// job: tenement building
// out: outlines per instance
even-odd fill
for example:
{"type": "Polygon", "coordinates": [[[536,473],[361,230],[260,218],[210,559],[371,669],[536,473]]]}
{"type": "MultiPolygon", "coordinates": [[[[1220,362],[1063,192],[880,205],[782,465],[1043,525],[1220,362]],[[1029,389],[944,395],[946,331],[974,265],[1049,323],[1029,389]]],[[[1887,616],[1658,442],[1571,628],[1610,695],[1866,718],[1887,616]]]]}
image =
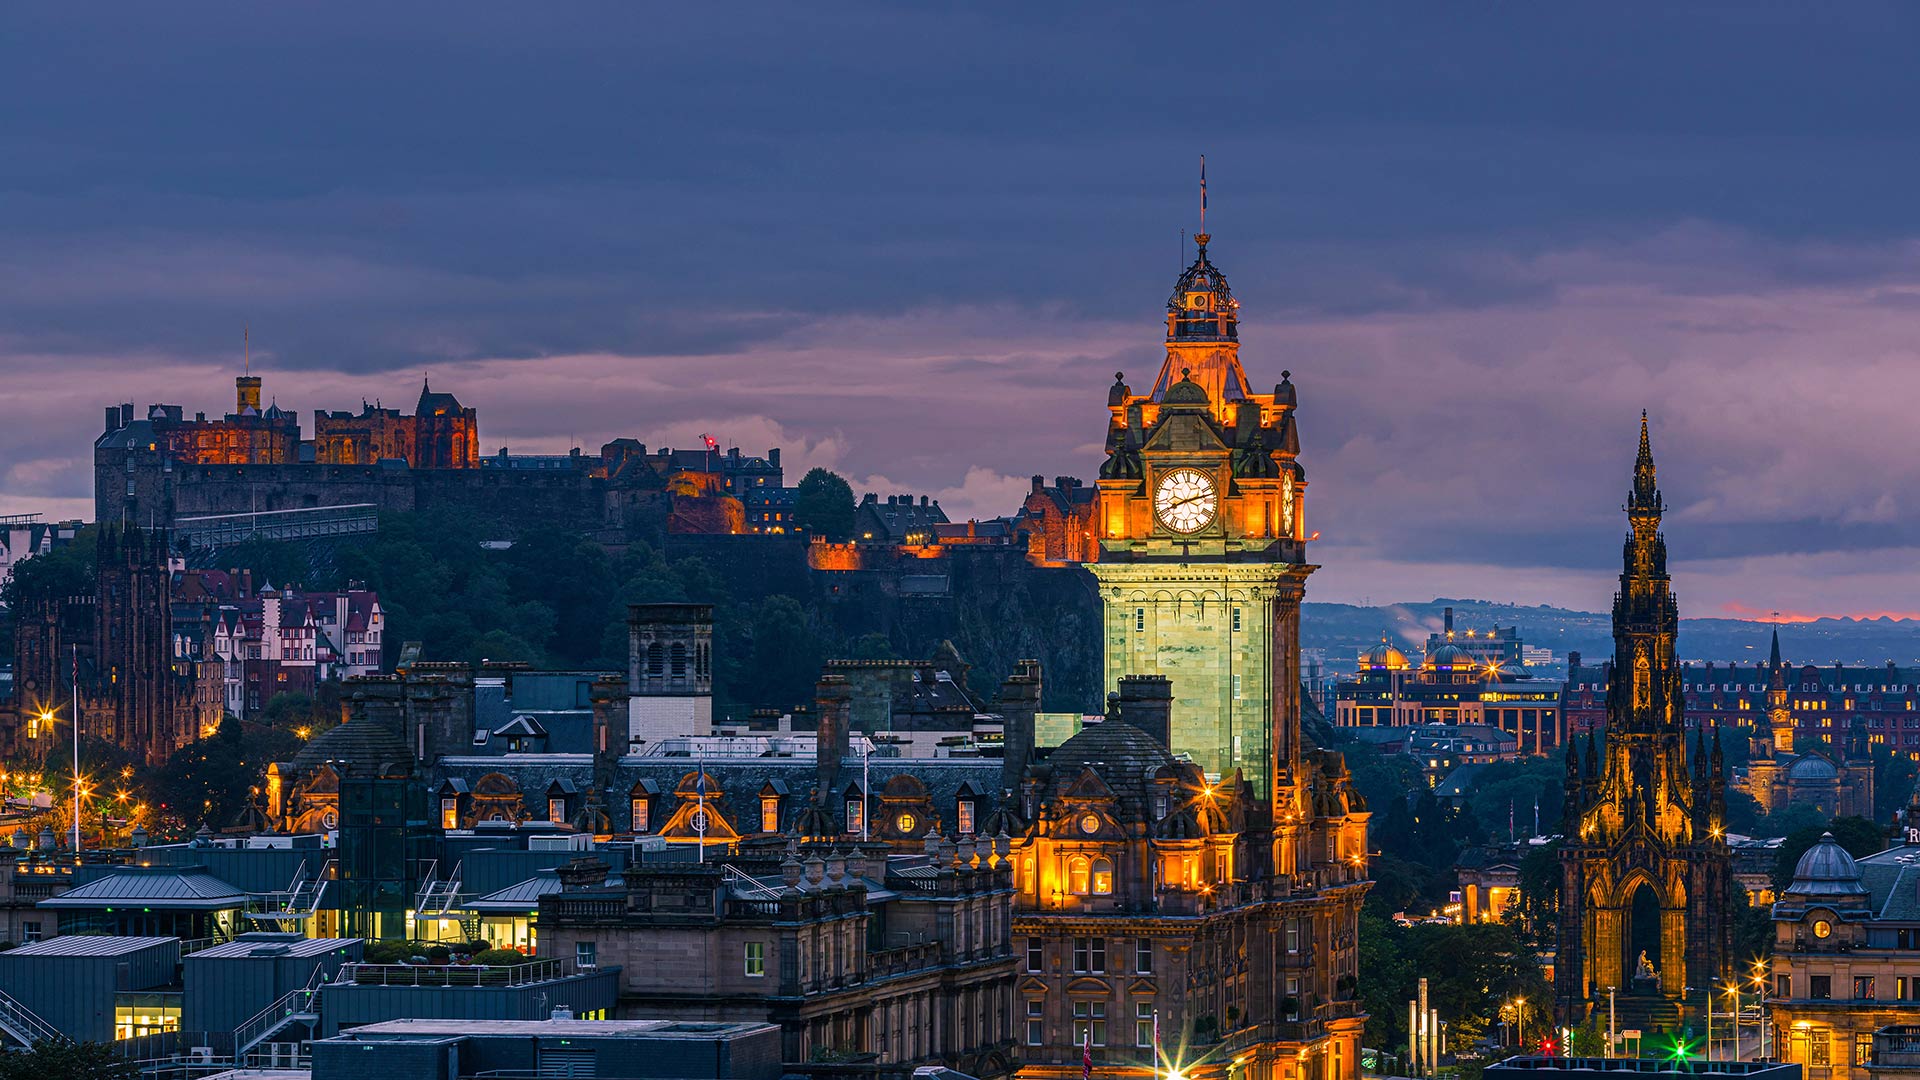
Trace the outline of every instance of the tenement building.
{"type": "Polygon", "coordinates": [[[1559,932],[1555,982],[1557,1012],[1568,1023],[1583,1020],[1593,1002],[1613,992],[1672,999],[1730,976],[1732,874],[1725,829],[1725,766],[1716,729],[1710,752],[1704,735],[1697,735],[1689,756],[1679,668],[1674,655],[1679,616],[1667,568],[1666,544],[1659,530],[1663,508],[1644,413],[1638,455],[1627,510],[1631,529],[1623,548],[1624,565],[1613,607],[1615,669],[1629,674],[1610,685],[1603,751],[1589,732],[1583,756],[1576,741],[1567,748],[1559,932]]]}

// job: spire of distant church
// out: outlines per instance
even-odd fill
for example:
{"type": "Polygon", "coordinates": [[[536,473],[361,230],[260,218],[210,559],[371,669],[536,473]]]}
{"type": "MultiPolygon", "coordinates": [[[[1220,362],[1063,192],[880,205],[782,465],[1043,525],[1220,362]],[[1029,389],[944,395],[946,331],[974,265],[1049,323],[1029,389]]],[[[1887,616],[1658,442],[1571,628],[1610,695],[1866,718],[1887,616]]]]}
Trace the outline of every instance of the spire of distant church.
{"type": "Polygon", "coordinates": [[[1781,666],[1781,653],[1777,626],[1772,632],[1769,666],[1769,670],[1778,670],[1781,666]]]}

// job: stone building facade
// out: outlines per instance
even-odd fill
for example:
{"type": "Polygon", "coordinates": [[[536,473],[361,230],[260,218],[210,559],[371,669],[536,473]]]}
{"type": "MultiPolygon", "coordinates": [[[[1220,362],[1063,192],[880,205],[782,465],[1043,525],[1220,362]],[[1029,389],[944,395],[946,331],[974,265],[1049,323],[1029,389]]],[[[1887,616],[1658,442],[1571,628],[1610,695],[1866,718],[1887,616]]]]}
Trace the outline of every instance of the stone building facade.
{"type": "Polygon", "coordinates": [[[96,591],[89,595],[24,598],[15,616],[13,708],[0,715],[0,741],[13,753],[29,756],[53,743],[57,724],[62,739],[77,697],[83,736],[111,741],[151,764],[161,764],[175,750],[217,726],[223,714],[222,667],[200,644],[211,639],[210,624],[194,612],[174,610],[175,574],[164,534],[124,525],[98,530],[96,591]]]}
{"type": "Polygon", "coordinates": [[[1015,961],[1010,942],[1011,874],[991,849],[951,863],[929,856],[891,856],[879,845],[782,847],[777,839],[719,862],[630,866],[616,885],[605,885],[605,864],[562,872],[571,887],[541,900],[542,950],[583,963],[621,965],[621,1014],[705,1021],[765,1020],[782,1027],[784,1061],[807,1062],[870,1054],[880,1067],[943,1064],[980,1077],[1006,1076],[1012,1068],[1015,961]]]}
{"type": "MultiPolygon", "coordinates": [[[[1856,860],[1828,834],[1799,859],[1792,881],[1773,905],[1774,943],[1764,985],[1773,1041],[1768,1048],[1780,1059],[1804,1066],[1808,1080],[1869,1080],[1891,1061],[1874,1061],[1876,1033],[1890,1026],[1920,1024],[1920,806],[1907,812],[1906,825],[1893,848],[1856,860]]],[[[1911,1051],[1910,1040],[1882,1039],[1881,1055],[1911,1051]],[[1907,1051],[1891,1046],[1889,1042],[1908,1042],[1907,1051]]]]}

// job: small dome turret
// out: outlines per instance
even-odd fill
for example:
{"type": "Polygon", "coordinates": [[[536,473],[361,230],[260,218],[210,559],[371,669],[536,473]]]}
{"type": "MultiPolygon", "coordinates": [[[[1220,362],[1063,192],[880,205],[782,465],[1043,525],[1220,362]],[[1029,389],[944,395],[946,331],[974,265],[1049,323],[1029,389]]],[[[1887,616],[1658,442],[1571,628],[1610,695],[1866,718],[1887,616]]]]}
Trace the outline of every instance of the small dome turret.
{"type": "Polygon", "coordinates": [[[1830,831],[1803,854],[1796,865],[1792,882],[1785,891],[1785,895],[1804,897],[1838,897],[1864,895],[1868,892],[1862,883],[1860,869],[1854,858],[1835,839],[1830,831]]]}
{"type": "Polygon", "coordinates": [[[1469,673],[1477,669],[1478,666],[1471,653],[1456,645],[1449,643],[1440,646],[1427,655],[1423,666],[1436,671],[1454,673],[1469,673]]]}
{"type": "Polygon", "coordinates": [[[1160,404],[1171,407],[1184,406],[1211,407],[1212,401],[1205,388],[1192,379],[1190,370],[1182,369],[1182,379],[1167,389],[1160,404]]]}
{"type": "Polygon", "coordinates": [[[1405,671],[1411,666],[1405,654],[1384,640],[1367,650],[1360,658],[1360,669],[1365,672],[1405,671]]]}

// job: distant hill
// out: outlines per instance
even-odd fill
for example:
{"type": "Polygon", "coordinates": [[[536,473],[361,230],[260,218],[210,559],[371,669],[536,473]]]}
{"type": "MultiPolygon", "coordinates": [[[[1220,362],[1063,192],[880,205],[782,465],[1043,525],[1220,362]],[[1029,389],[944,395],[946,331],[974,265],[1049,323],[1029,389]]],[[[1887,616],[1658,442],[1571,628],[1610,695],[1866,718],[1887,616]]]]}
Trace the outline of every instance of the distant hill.
{"type": "MultiPolygon", "coordinates": [[[[1457,631],[1517,626],[1525,643],[1550,648],[1560,663],[1571,649],[1594,661],[1609,658],[1612,650],[1610,614],[1578,611],[1547,606],[1523,606],[1470,599],[1437,598],[1427,603],[1403,603],[1372,607],[1307,602],[1302,606],[1302,647],[1323,649],[1335,667],[1349,667],[1358,651],[1378,642],[1384,631],[1402,648],[1423,646],[1429,632],[1441,628],[1444,608],[1453,607],[1457,631]]],[[[1780,624],[1783,656],[1794,663],[1877,665],[1892,660],[1902,665],[1920,664],[1920,620],[1824,618],[1813,622],[1780,624]]],[[[1682,659],[1750,662],[1766,659],[1773,623],[1720,618],[1682,619],[1678,645],[1682,659]]]]}

